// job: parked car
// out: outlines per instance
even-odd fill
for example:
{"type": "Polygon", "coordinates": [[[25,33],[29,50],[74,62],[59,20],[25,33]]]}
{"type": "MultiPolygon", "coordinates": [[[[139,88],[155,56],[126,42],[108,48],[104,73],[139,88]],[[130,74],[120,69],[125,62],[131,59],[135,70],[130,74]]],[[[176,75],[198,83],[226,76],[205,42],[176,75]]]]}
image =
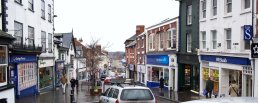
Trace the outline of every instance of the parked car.
{"type": "Polygon", "coordinates": [[[149,88],[141,86],[127,85],[129,86],[123,86],[119,84],[117,85],[113,85],[108,88],[107,88],[105,92],[101,94],[99,103],[157,103],[155,98],[152,92],[149,88]]]}

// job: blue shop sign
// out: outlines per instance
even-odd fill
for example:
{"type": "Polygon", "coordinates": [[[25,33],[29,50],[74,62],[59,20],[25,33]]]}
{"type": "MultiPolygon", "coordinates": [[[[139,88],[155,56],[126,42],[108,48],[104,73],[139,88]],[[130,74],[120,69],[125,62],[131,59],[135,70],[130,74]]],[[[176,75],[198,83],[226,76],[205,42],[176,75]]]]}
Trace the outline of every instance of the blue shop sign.
{"type": "Polygon", "coordinates": [[[10,55],[10,63],[15,63],[28,62],[35,62],[37,60],[36,55],[10,55]]]}
{"type": "Polygon", "coordinates": [[[169,59],[168,55],[147,55],[147,64],[157,65],[168,66],[169,66],[169,59]]]}
{"type": "Polygon", "coordinates": [[[252,40],[253,34],[253,29],[252,25],[244,25],[244,40],[248,41],[252,40]]]}
{"type": "Polygon", "coordinates": [[[231,64],[246,65],[251,65],[251,63],[249,59],[247,58],[234,57],[220,56],[206,55],[201,55],[201,60],[206,61],[216,62],[227,63],[231,64]]]}

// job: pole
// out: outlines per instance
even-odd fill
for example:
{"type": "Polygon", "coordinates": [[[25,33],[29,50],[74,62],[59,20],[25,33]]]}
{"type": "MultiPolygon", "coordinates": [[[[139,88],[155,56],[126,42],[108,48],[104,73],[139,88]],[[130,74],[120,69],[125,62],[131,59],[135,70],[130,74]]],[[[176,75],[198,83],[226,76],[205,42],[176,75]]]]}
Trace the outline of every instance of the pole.
{"type": "MultiPolygon", "coordinates": [[[[255,58],[253,58],[251,57],[253,63],[253,67],[251,68],[253,69],[252,72],[253,76],[252,74],[252,79],[253,83],[252,81],[253,88],[252,91],[253,89],[252,93],[252,97],[254,97],[255,93],[255,89],[256,91],[255,86],[255,58]]],[[[252,22],[253,34],[257,34],[253,32],[256,31],[254,29],[254,19],[253,21],[254,17],[254,2],[255,4],[254,0],[252,0],[252,11],[251,9],[252,12],[251,13],[252,17],[251,15],[252,22]]],[[[253,35],[253,38],[255,38],[255,35],[253,35]]],[[[252,43],[254,43],[254,40],[252,40],[252,43]]]]}

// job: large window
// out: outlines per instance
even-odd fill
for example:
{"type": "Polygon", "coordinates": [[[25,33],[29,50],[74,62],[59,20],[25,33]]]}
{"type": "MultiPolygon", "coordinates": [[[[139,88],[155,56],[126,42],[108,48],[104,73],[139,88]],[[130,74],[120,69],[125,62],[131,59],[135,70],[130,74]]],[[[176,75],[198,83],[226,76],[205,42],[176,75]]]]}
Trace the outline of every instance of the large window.
{"type": "Polygon", "coordinates": [[[217,0],[212,0],[212,15],[215,16],[217,15],[217,0]]]}
{"type": "Polygon", "coordinates": [[[34,42],[34,28],[30,26],[28,26],[28,44],[29,46],[33,46],[34,42]]]}
{"type": "Polygon", "coordinates": [[[202,44],[202,48],[205,49],[206,49],[206,32],[204,31],[202,32],[201,33],[202,37],[201,35],[202,44]]]}
{"type": "Polygon", "coordinates": [[[48,4],[48,21],[51,22],[51,6],[52,5],[48,4]]]}
{"type": "Polygon", "coordinates": [[[226,0],[226,13],[231,13],[232,11],[232,0],[226,0]]]}
{"type": "Polygon", "coordinates": [[[18,86],[20,91],[30,87],[36,85],[37,76],[36,75],[36,63],[22,63],[17,65],[18,71],[18,76],[19,86],[18,86]]]}
{"type": "Polygon", "coordinates": [[[172,31],[170,29],[167,34],[168,34],[167,38],[168,36],[167,40],[167,44],[168,48],[172,48],[172,31]]]}
{"type": "Polygon", "coordinates": [[[2,83],[7,83],[7,47],[5,46],[1,46],[0,44],[0,86],[6,85],[4,84],[2,83]]]}
{"type": "Polygon", "coordinates": [[[217,31],[216,30],[212,30],[211,33],[211,35],[212,39],[211,37],[212,41],[212,49],[217,49],[217,31]]]}
{"type": "Polygon", "coordinates": [[[163,49],[164,45],[164,33],[160,33],[160,39],[159,37],[160,41],[160,49],[163,49]]]}
{"type": "Polygon", "coordinates": [[[190,6],[187,6],[187,25],[193,24],[192,23],[192,5],[188,5],[190,6]]]}
{"type": "Polygon", "coordinates": [[[202,0],[201,3],[201,8],[202,14],[202,18],[206,18],[206,0],[202,0]]]}
{"type": "Polygon", "coordinates": [[[176,48],[176,35],[177,37],[176,32],[177,32],[176,29],[173,29],[172,32],[172,47],[175,48],[176,48]]]}
{"type": "Polygon", "coordinates": [[[42,52],[46,52],[46,32],[45,31],[41,31],[41,40],[42,48],[42,52]]]}
{"type": "Polygon", "coordinates": [[[226,37],[226,47],[227,49],[231,49],[231,29],[225,29],[226,37]]]}
{"type": "Polygon", "coordinates": [[[41,0],[41,18],[45,19],[45,1],[43,0],[41,0]]]}
{"type": "Polygon", "coordinates": [[[52,34],[50,32],[48,35],[48,52],[52,52],[52,34]]]}
{"type": "Polygon", "coordinates": [[[14,25],[14,36],[16,39],[14,43],[18,45],[22,45],[23,37],[23,27],[22,23],[16,22],[15,20],[14,25]]]}
{"type": "Polygon", "coordinates": [[[28,0],[28,9],[32,10],[33,12],[34,8],[34,1],[32,0],[28,0]]]}
{"type": "Polygon", "coordinates": [[[192,42],[191,38],[191,34],[187,34],[187,52],[191,52],[191,46],[192,42]]]}

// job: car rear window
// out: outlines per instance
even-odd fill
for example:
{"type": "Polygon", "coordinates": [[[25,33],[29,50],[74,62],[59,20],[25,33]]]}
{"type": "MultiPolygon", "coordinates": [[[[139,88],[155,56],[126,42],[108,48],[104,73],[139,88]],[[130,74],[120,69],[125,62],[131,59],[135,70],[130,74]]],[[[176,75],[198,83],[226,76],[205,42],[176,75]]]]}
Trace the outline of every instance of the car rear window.
{"type": "Polygon", "coordinates": [[[121,94],[121,95],[120,99],[123,100],[128,101],[132,101],[136,100],[134,101],[141,100],[152,100],[154,99],[152,94],[149,89],[124,89],[121,94]]]}

